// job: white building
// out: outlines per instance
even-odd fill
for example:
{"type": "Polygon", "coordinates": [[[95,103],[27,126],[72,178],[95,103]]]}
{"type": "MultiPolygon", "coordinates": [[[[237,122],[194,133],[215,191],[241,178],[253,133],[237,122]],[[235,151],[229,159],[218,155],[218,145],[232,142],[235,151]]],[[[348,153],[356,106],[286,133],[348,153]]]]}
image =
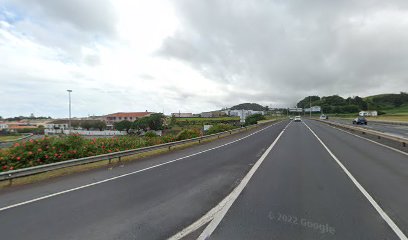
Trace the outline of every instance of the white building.
{"type": "Polygon", "coordinates": [[[172,118],[173,117],[180,118],[189,118],[194,117],[193,114],[194,113],[182,113],[178,112],[180,113],[171,113],[172,118]]]}
{"type": "Polygon", "coordinates": [[[68,125],[70,124],[66,123],[62,123],[58,124],[54,123],[47,123],[49,124],[45,124],[45,129],[68,129],[68,125]]]}
{"type": "Polygon", "coordinates": [[[251,116],[249,115],[259,114],[263,115],[266,113],[263,111],[245,110],[226,110],[224,111],[227,115],[232,116],[239,116],[241,122],[245,122],[246,117],[251,116]]]}
{"type": "Polygon", "coordinates": [[[359,116],[378,116],[378,112],[376,111],[360,111],[359,114],[359,116]]]}
{"type": "Polygon", "coordinates": [[[8,129],[8,125],[5,123],[0,123],[0,129],[8,129]]]}
{"type": "Polygon", "coordinates": [[[224,110],[223,113],[224,111],[227,115],[232,116],[240,116],[244,115],[247,116],[255,114],[260,114],[264,115],[266,113],[263,111],[245,110],[224,110]]]}

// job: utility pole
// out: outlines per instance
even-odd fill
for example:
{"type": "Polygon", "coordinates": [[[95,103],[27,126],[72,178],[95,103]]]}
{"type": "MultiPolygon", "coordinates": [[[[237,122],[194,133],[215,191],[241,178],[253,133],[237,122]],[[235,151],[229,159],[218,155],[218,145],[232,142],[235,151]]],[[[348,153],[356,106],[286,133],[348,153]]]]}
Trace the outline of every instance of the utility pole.
{"type": "Polygon", "coordinates": [[[311,119],[311,110],[312,112],[311,105],[311,96],[309,96],[309,105],[310,103],[309,109],[310,117],[311,119]]]}
{"type": "Polygon", "coordinates": [[[69,129],[69,134],[71,134],[71,94],[72,90],[67,90],[69,97],[69,127],[68,125],[69,129]]]}

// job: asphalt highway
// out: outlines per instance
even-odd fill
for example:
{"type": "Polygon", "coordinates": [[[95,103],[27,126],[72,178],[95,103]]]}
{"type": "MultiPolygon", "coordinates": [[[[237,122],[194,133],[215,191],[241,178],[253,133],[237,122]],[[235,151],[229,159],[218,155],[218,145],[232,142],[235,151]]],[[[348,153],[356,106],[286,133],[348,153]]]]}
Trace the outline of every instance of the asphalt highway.
{"type": "MultiPolygon", "coordinates": [[[[293,122],[287,129],[262,165],[227,213],[211,236],[211,239],[395,239],[400,239],[378,212],[304,123],[293,122]]],[[[317,122],[306,120],[305,122],[316,134],[328,148],[390,217],[404,233],[408,233],[408,210],[406,206],[408,202],[408,156],[353,136],[317,122]]]]}
{"type": "MultiPolygon", "coordinates": [[[[398,137],[407,138],[408,140],[408,126],[406,125],[396,125],[384,123],[372,122],[368,121],[368,125],[355,125],[353,126],[357,126],[377,131],[398,137]]],[[[338,123],[349,125],[353,125],[351,120],[341,119],[334,119],[329,121],[339,122],[338,123]]]]}
{"type": "Polygon", "coordinates": [[[294,122],[284,121],[268,127],[234,135],[219,140],[116,167],[112,169],[104,168],[53,179],[39,183],[0,190],[0,223],[1,239],[165,239],[172,236],[202,217],[233,191],[244,184],[242,191],[233,200],[230,208],[224,208],[226,215],[218,215],[208,224],[203,225],[191,235],[197,236],[208,232],[209,226],[220,220],[205,238],[216,239],[404,239],[408,231],[408,155],[390,149],[354,136],[313,120],[304,120],[304,122],[294,122]]]}
{"type": "Polygon", "coordinates": [[[246,132],[216,141],[148,159],[127,164],[123,168],[119,166],[111,170],[103,169],[77,174],[40,183],[0,190],[0,225],[1,239],[147,239],[164,239],[176,233],[206,213],[229,193],[274,140],[288,122],[282,122],[249,136],[246,132]],[[80,189],[53,196],[49,194],[59,193],[74,188],[80,189]],[[25,204],[17,205],[23,202],[44,197],[46,198],[25,204]],[[102,183],[83,188],[83,186],[110,179],[102,183]],[[178,161],[168,162],[177,159],[178,161]]]}

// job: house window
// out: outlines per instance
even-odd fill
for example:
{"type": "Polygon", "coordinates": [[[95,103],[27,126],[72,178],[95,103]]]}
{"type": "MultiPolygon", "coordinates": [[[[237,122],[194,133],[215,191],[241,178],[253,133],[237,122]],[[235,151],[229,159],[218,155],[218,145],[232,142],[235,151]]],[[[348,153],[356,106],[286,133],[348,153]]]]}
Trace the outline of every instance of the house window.
{"type": "Polygon", "coordinates": [[[119,117],[119,121],[120,120],[123,118],[119,117]]]}
{"type": "Polygon", "coordinates": [[[125,120],[127,120],[127,117],[124,117],[125,120]]]}
{"type": "Polygon", "coordinates": [[[132,117],[130,117],[130,120],[132,120],[132,117]]]}

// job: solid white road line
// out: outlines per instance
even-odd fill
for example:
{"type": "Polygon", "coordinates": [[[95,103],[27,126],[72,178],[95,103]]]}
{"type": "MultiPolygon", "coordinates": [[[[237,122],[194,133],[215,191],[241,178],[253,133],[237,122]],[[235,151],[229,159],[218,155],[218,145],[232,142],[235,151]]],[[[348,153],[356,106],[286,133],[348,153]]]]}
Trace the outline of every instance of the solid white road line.
{"type": "Polygon", "coordinates": [[[267,129],[279,123],[278,122],[273,124],[262,129],[256,131],[248,135],[230,142],[223,144],[219,146],[208,149],[189,155],[172,160],[159,164],[149,167],[128,173],[117,176],[92,183],[73,188],[66,190],[47,195],[29,200],[14,204],[4,207],[0,208],[0,212],[9,209],[24,205],[35,202],[53,197],[67,193],[75,191],[107,182],[111,181],[131,175],[146,171],[155,168],[175,162],[191,157],[197,155],[213,150],[229,145],[247,138],[251,136],[267,129]]]}
{"type": "MultiPolygon", "coordinates": [[[[290,121],[280,133],[274,141],[258,160],[236,188],[221,202],[216,207],[215,213],[212,220],[200,235],[197,239],[200,240],[204,240],[208,238],[213,232],[217,227],[228,211],[237,198],[248,183],[256,171],[265,159],[277,142],[291,122],[290,121]]],[[[209,211],[212,212],[213,210],[209,211]]]]}
{"type": "Polygon", "coordinates": [[[347,169],[331,151],[316,134],[307,124],[303,122],[304,124],[312,133],[318,140],[327,151],[330,155],[337,163],[351,180],[360,191],[367,199],[375,209],[391,228],[401,240],[408,240],[408,238],[395,223],[378,204],[373,198],[363,187],[354,177],[347,169]]]}
{"type": "Polygon", "coordinates": [[[370,139],[366,138],[363,137],[352,133],[342,129],[332,126],[329,125],[329,127],[330,127],[343,132],[359,138],[366,140],[370,142],[378,145],[389,149],[397,152],[408,156],[408,153],[402,151],[398,149],[385,145],[370,139]]]}

